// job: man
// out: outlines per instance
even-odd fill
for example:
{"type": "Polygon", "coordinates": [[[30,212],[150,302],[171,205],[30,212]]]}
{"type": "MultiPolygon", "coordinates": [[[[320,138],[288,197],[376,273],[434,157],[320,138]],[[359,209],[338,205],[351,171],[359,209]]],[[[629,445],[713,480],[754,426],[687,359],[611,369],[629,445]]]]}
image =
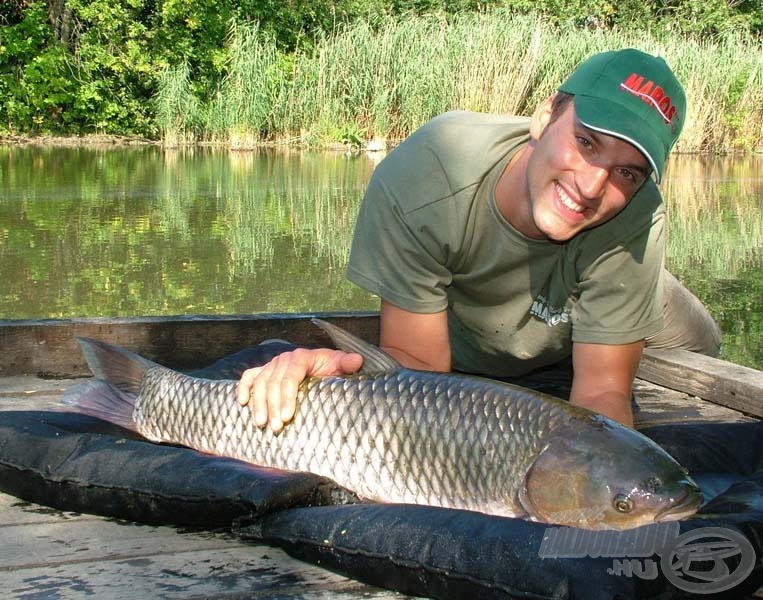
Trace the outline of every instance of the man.
{"type": "MultiPolygon", "coordinates": [[[[357,222],[347,278],[381,297],[380,346],[407,367],[439,371],[455,370],[492,376],[518,375],[572,355],[573,375],[570,401],[632,426],[631,389],[644,345],[683,347],[715,355],[721,342],[718,328],[696,298],[664,271],[664,211],[658,187],[667,157],[683,126],[686,108],[683,89],[663,60],[632,49],[597,54],[580,65],[552,97],[543,102],[530,118],[453,112],[436,117],[405,140],[377,168],[368,187],[357,222]]],[[[361,356],[327,349],[286,352],[264,367],[246,370],[239,384],[239,402],[251,405],[257,424],[279,430],[293,417],[298,383],[307,375],[340,375],[355,372],[362,364],[361,356]]]]}

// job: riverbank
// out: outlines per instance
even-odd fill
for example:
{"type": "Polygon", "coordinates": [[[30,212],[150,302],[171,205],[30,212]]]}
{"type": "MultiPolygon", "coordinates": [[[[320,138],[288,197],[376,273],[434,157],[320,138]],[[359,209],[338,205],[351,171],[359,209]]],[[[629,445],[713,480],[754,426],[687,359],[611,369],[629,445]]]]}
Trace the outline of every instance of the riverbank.
{"type": "Polygon", "coordinates": [[[689,103],[682,134],[674,150],[683,153],[725,153],[763,150],[763,51],[758,40],[730,35],[712,40],[665,34],[659,37],[643,32],[569,29],[561,31],[538,18],[494,13],[456,15],[447,21],[424,17],[385,21],[373,28],[361,22],[320,40],[312,51],[285,55],[256,26],[242,25],[232,30],[226,49],[228,71],[213,94],[199,94],[188,63],[169,66],[160,81],[156,97],[156,121],[165,144],[172,146],[198,140],[226,144],[232,148],[249,148],[263,142],[292,142],[320,149],[330,142],[353,143],[357,140],[404,138],[433,116],[454,109],[503,114],[527,115],[553,92],[575,66],[592,54],[614,48],[633,47],[665,57],[684,86],[689,103]]]}
{"type": "Polygon", "coordinates": [[[0,145],[67,147],[88,146],[99,146],[112,147],[161,144],[161,140],[152,140],[137,137],[114,135],[89,134],[73,136],[61,136],[43,135],[37,136],[15,135],[0,135],[0,145]]]}
{"type": "MultiPolygon", "coordinates": [[[[271,141],[253,141],[248,145],[232,145],[226,141],[184,141],[179,143],[169,144],[165,141],[137,137],[99,134],[73,136],[57,136],[45,135],[35,136],[13,135],[0,135],[0,146],[31,146],[57,148],[92,147],[113,148],[139,146],[161,146],[169,150],[177,150],[178,148],[213,147],[228,149],[235,151],[253,151],[269,148],[299,149],[305,147],[299,139],[275,142],[271,141]]],[[[384,140],[372,139],[341,142],[328,141],[317,149],[329,152],[348,152],[353,153],[365,152],[382,154],[399,144],[402,140],[384,140]]]]}
{"type": "MultiPolygon", "coordinates": [[[[734,32],[708,39],[667,32],[658,36],[642,31],[560,29],[539,18],[494,11],[483,14],[469,13],[454,15],[445,20],[430,16],[382,20],[373,27],[360,21],[316,41],[315,45],[286,52],[253,23],[233,26],[219,60],[226,66],[212,86],[200,86],[189,62],[169,63],[152,87],[152,99],[141,104],[152,125],[144,130],[152,139],[115,135],[0,137],[0,144],[59,146],[85,145],[113,147],[153,143],[169,149],[204,146],[246,151],[265,147],[323,149],[355,152],[389,149],[434,116],[452,110],[529,116],[582,60],[595,53],[616,48],[633,47],[664,57],[684,86],[688,102],[682,133],[673,150],[675,154],[727,154],[763,152],[763,41],[734,32]]],[[[122,126],[99,124],[97,131],[130,132],[137,122],[131,118],[122,126]]]]}

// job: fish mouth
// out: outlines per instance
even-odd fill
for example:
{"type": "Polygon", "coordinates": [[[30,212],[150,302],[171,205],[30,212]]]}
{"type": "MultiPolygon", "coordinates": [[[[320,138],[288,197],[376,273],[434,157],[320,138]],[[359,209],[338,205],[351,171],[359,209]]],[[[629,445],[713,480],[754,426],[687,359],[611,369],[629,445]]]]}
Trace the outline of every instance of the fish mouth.
{"type": "Polygon", "coordinates": [[[655,515],[655,521],[661,522],[677,520],[694,515],[703,502],[703,495],[697,488],[686,490],[681,498],[655,515]]]}

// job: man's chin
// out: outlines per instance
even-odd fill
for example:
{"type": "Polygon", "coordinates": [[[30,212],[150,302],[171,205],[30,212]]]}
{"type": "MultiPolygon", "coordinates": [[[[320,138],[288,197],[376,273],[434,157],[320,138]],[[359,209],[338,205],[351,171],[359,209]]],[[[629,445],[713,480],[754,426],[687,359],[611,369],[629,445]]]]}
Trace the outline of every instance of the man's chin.
{"type": "Polygon", "coordinates": [[[549,228],[540,230],[546,241],[554,243],[564,243],[569,241],[582,231],[582,229],[572,229],[555,227],[557,228],[549,228]]]}

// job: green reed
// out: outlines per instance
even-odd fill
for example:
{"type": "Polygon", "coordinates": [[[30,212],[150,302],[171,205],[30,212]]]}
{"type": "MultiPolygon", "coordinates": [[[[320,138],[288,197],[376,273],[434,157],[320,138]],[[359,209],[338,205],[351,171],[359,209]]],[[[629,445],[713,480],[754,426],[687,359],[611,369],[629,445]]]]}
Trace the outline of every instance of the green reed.
{"type": "Polygon", "coordinates": [[[200,103],[191,90],[190,71],[187,63],[165,69],[162,73],[158,86],[158,92],[155,99],[155,112],[157,124],[162,134],[162,139],[165,146],[171,147],[194,142],[198,124],[200,103]]]}
{"type": "Polygon", "coordinates": [[[213,141],[227,141],[232,147],[249,148],[256,144],[267,127],[267,122],[274,103],[274,87],[279,79],[278,56],[273,39],[261,32],[257,26],[248,25],[239,27],[234,24],[231,28],[228,46],[228,65],[227,74],[216,93],[207,105],[204,137],[213,141]]]}
{"type": "Polygon", "coordinates": [[[191,130],[200,139],[243,148],[266,141],[321,146],[334,142],[357,143],[376,138],[391,141],[401,139],[435,114],[454,109],[529,115],[537,103],[549,95],[578,62],[596,51],[631,46],[663,55],[685,85],[690,104],[678,150],[684,152],[748,150],[762,147],[763,139],[763,48],[760,43],[740,36],[705,40],[677,34],[657,37],[645,32],[558,29],[537,18],[496,11],[485,14],[434,15],[389,19],[373,27],[361,22],[318,40],[313,48],[285,55],[254,25],[232,25],[227,51],[227,75],[212,96],[191,102],[189,75],[181,67],[171,68],[162,80],[158,96],[158,118],[166,140],[185,139],[191,130]]]}

